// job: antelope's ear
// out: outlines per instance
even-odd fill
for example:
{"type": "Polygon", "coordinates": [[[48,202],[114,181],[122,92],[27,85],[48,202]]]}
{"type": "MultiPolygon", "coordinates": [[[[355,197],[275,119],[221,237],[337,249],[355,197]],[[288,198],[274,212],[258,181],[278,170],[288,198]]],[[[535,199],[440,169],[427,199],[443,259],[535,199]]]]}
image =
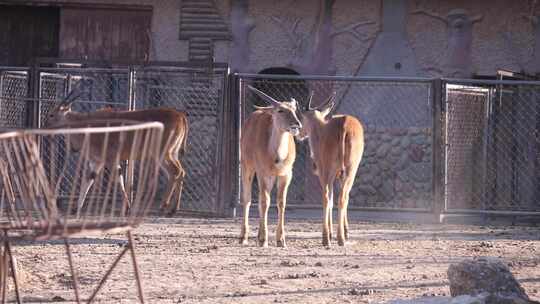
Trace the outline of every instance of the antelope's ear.
{"type": "Polygon", "coordinates": [[[329,102],[322,110],[321,108],[321,112],[323,116],[324,117],[328,116],[332,110],[335,105],[335,102],[333,101],[331,102],[329,102]]]}
{"type": "Polygon", "coordinates": [[[298,107],[298,103],[296,99],[295,98],[291,98],[291,102],[292,106],[295,108],[295,111],[298,107]]]}

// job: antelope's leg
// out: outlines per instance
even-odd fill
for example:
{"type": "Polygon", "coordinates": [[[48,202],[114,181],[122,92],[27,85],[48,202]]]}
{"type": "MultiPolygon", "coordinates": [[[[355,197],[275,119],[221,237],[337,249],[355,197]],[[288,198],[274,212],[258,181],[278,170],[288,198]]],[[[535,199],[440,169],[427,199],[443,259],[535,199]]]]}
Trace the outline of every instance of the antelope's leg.
{"type": "Polygon", "coordinates": [[[288,189],[292,178],[292,172],[285,176],[281,176],[277,178],[277,196],[278,218],[278,225],[276,233],[277,245],[279,247],[286,247],[285,236],[285,217],[286,201],[288,189]]]}
{"type": "Polygon", "coordinates": [[[355,175],[355,170],[351,170],[354,172],[348,172],[345,178],[344,178],[339,200],[339,216],[338,229],[338,233],[337,237],[339,246],[345,246],[346,234],[345,229],[347,218],[347,211],[349,198],[349,194],[354,182],[355,175]]]}
{"type": "Polygon", "coordinates": [[[171,212],[171,213],[175,213],[176,211],[180,209],[181,197],[182,197],[183,185],[185,177],[186,174],[184,169],[179,160],[177,158],[177,163],[180,169],[180,175],[179,179],[176,179],[176,184],[177,200],[175,206],[171,212]]]}
{"type": "Polygon", "coordinates": [[[240,238],[240,242],[243,246],[248,244],[249,230],[249,212],[251,203],[252,193],[252,184],[255,173],[253,169],[248,167],[247,165],[242,165],[242,192],[241,201],[243,208],[243,221],[241,229],[240,238]]]}
{"type": "Polygon", "coordinates": [[[116,169],[117,172],[117,176],[120,187],[120,189],[122,192],[123,197],[123,201],[122,214],[124,214],[129,211],[131,207],[129,198],[126,189],[122,172],[122,168],[119,164],[116,169]]]}
{"type": "Polygon", "coordinates": [[[322,242],[323,246],[328,247],[330,246],[330,234],[331,229],[330,225],[331,221],[331,209],[330,204],[332,203],[330,198],[331,194],[331,184],[327,184],[323,186],[323,213],[323,221],[322,238],[322,242]]]}
{"type": "Polygon", "coordinates": [[[344,210],[344,229],[345,239],[348,240],[349,238],[349,229],[348,214],[348,210],[346,207],[344,210]]]}
{"type": "Polygon", "coordinates": [[[96,174],[98,173],[92,172],[91,174],[91,178],[84,184],[81,185],[81,195],[79,196],[78,203],[78,208],[79,210],[83,208],[85,205],[86,198],[90,189],[94,183],[96,174]]]}
{"type": "Polygon", "coordinates": [[[329,183],[328,206],[328,220],[329,230],[328,228],[329,234],[329,240],[332,240],[333,236],[333,216],[334,196],[334,188],[333,183],[329,183]]]}
{"type": "Polygon", "coordinates": [[[78,209],[78,213],[84,206],[85,208],[86,198],[90,189],[94,183],[96,178],[100,172],[102,169],[103,171],[103,166],[90,161],[89,165],[90,171],[89,175],[90,175],[88,180],[84,183],[84,179],[81,180],[81,193],[80,193],[77,205],[78,209]]]}
{"type": "Polygon", "coordinates": [[[275,176],[265,177],[261,177],[257,176],[258,183],[259,189],[259,212],[260,222],[259,227],[258,240],[259,246],[264,247],[268,247],[268,212],[270,205],[270,194],[274,184],[275,180],[275,176]]]}
{"type": "Polygon", "coordinates": [[[169,176],[167,185],[167,189],[165,193],[164,199],[161,205],[161,208],[164,209],[169,207],[172,196],[179,183],[183,183],[183,179],[184,171],[180,163],[177,158],[175,158],[173,153],[167,153],[166,157],[165,157],[163,166],[167,171],[167,175],[169,176]]]}

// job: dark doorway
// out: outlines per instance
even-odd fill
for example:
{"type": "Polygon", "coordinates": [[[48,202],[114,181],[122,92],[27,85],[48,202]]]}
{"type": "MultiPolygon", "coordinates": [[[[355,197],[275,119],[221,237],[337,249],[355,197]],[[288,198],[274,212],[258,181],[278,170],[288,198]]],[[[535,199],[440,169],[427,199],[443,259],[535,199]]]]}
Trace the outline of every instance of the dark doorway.
{"type": "Polygon", "coordinates": [[[0,65],[15,66],[26,66],[30,65],[34,57],[58,57],[60,13],[59,7],[42,7],[24,6],[0,5],[0,65]]]}
{"type": "MultiPolygon", "coordinates": [[[[255,79],[253,85],[258,89],[268,94],[277,100],[288,101],[292,98],[296,98],[301,104],[308,94],[308,92],[305,81],[300,79],[267,79],[262,77],[255,79]]],[[[301,74],[289,68],[283,67],[271,67],[262,70],[257,74],[270,75],[286,75],[297,76],[301,74]]],[[[267,103],[257,98],[257,105],[263,106],[267,103]]]]}
{"type": "MultiPolygon", "coordinates": [[[[292,97],[296,99],[300,107],[304,108],[308,99],[309,93],[309,81],[297,78],[300,74],[294,70],[286,67],[272,67],[261,70],[258,74],[262,77],[254,79],[253,86],[280,101],[290,101],[292,97]],[[266,78],[263,75],[283,75],[287,77],[278,79],[266,78]],[[290,74],[291,78],[287,78],[290,74]]],[[[321,194],[318,179],[314,174],[313,170],[314,166],[309,156],[309,147],[305,144],[297,143],[296,148],[297,153],[293,173],[294,178],[289,188],[287,198],[289,206],[294,205],[300,206],[318,204],[321,199],[321,194]]],[[[257,105],[266,107],[267,103],[260,99],[254,98],[257,105]]],[[[255,186],[253,193],[258,193],[257,182],[255,186]]],[[[271,200],[275,200],[275,191],[274,196],[271,200]]]]}
{"type": "Polygon", "coordinates": [[[299,73],[289,68],[283,67],[269,67],[271,68],[267,68],[260,71],[259,74],[264,74],[283,75],[300,75],[299,73]]]}

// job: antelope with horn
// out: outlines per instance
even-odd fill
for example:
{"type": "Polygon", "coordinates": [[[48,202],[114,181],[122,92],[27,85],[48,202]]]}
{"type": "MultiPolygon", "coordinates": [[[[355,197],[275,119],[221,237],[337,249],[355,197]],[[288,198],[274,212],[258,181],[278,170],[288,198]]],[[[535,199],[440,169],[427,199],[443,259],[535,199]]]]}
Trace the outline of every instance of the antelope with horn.
{"type": "MultiPolygon", "coordinates": [[[[153,122],[159,122],[163,124],[164,128],[161,146],[163,154],[161,168],[165,170],[168,180],[164,198],[161,206],[162,210],[169,209],[171,200],[176,191],[178,200],[169,213],[175,213],[179,208],[185,174],[185,171],[179,159],[185,153],[188,133],[188,121],[185,113],[174,109],[164,108],[147,109],[130,111],[109,109],[86,113],[75,112],[71,109],[73,103],[83,92],[84,87],[87,87],[86,80],[82,79],[78,90],[72,90],[60,104],[51,111],[46,122],[47,126],[54,127],[87,124],[110,121],[153,122]]],[[[94,177],[90,177],[89,182],[85,187],[79,199],[79,208],[83,206],[87,194],[94,181],[94,177]]],[[[121,175],[118,181],[124,196],[124,201],[129,205],[129,203],[121,175]]],[[[75,138],[71,148],[75,148],[82,143],[83,138],[75,138]],[[80,144],[74,141],[81,141],[80,144]]],[[[131,159],[130,155],[121,152],[120,161],[131,159]]],[[[116,170],[120,176],[122,168],[107,168],[111,170],[116,170]]],[[[97,171],[104,168],[92,163],[97,171]]],[[[97,153],[99,149],[91,149],[97,153]]]]}
{"type": "Polygon", "coordinates": [[[349,198],[349,193],[353,185],[356,173],[362,157],[364,148],[364,129],[362,124],[357,118],[347,115],[329,115],[334,106],[335,93],[319,106],[315,108],[310,107],[313,96],[312,91],[306,106],[300,114],[302,128],[298,136],[300,140],[308,139],[310,150],[310,155],[314,164],[315,173],[318,177],[322,188],[323,220],[322,242],[324,246],[330,246],[330,241],[332,237],[332,213],[334,194],[333,184],[336,179],[340,181],[340,194],[338,206],[339,215],[337,239],[340,246],[344,246],[348,236],[348,221],[347,210],[349,198]]]}
{"type": "Polygon", "coordinates": [[[256,111],[249,115],[243,125],[241,137],[241,161],[242,185],[243,222],[240,239],[241,244],[247,245],[249,230],[248,221],[251,202],[251,188],[254,176],[257,177],[259,192],[259,220],[258,245],[264,247],[268,247],[268,230],[267,225],[270,202],[270,194],[275,182],[277,182],[278,225],[276,235],[278,247],[285,247],[284,215],[285,211],[287,190],[292,178],[292,170],[296,155],[294,136],[298,135],[302,126],[296,115],[297,103],[293,98],[289,101],[279,101],[250,86],[249,89],[271,105],[266,107],[256,107],[256,111]]]}

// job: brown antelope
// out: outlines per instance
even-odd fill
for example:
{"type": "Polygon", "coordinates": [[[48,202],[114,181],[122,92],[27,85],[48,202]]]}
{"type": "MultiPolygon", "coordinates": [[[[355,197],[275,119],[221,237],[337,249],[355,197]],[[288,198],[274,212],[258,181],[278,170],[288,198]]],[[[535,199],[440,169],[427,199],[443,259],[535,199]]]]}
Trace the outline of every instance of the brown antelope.
{"type": "MultiPolygon", "coordinates": [[[[188,121],[185,113],[174,109],[162,108],[129,111],[125,111],[110,109],[99,110],[94,112],[84,113],[73,111],[71,107],[76,98],[81,95],[80,89],[78,92],[71,91],[69,95],[57,106],[53,109],[48,117],[47,125],[52,127],[65,125],[76,124],[80,125],[86,122],[99,121],[103,122],[109,120],[114,121],[161,122],[164,127],[162,145],[163,160],[160,167],[164,168],[168,179],[168,184],[166,188],[164,199],[161,205],[162,210],[170,207],[170,202],[176,190],[178,197],[177,203],[169,212],[174,213],[179,209],[185,171],[179,159],[179,153],[184,154],[186,149],[188,130],[188,121]]],[[[88,192],[95,179],[91,178],[79,200],[79,207],[81,207],[88,192]]],[[[127,198],[121,175],[119,180],[125,199],[127,198]]],[[[121,155],[120,160],[128,160],[130,155],[121,155]]],[[[108,168],[111,169],[116,169],[120,175],[121,168],[108,168]]],[[[96,168],[97,171],[103,168],[96,168]]]]}
{"type": "Polygon", "coordinates": [[[256,107],[256,111],[247,118],[242,128],[241,145],[242,199],[244,217],[240,239],[241,244],[247,244],[249,231],[248,220],[251,201],[251,190],[253,178],[256,174],[259,191],[259,227],[258,240],[259,246],[268,247],[268,233],[267,225],[268,211],[270,204],[270,193],[277,179],[277,186],[278,227],[276,232],[277,246],[285,248],[284,216],[287,192],[292,176],[292,170],[296,155],[294,136],[298,134],[301,128],[301,124],[296,115],[297,103],[293,98],[290,102],[276,100],[262,92],[250,86],[249,88],[259,96],[271,104],[267,107],[256,107]]]}
{"type": "Polygon", "coordinates": [[[335,94],[329,98],[320,106],[316,108],[311,108],[312,93],[305,109],[301,112],[300,116],[303,127],[298,137],[301,141],[308,137],[310,149],[310,154],[315,167],[315,172],[322,188],[323,200],[323,225],[322,242],[324,246],[330,246],[332,230],[333,186],[334,182],[337,178],[341,185],[338,209],[339,213],[338,232],[337,237],[339,246],[343,246],[348,238],[348,224],[347,209],[349,196],[364,149],[364,129],[361,123],[357,118],[347,115],[329,115],[334,105],[335,94]]]}

